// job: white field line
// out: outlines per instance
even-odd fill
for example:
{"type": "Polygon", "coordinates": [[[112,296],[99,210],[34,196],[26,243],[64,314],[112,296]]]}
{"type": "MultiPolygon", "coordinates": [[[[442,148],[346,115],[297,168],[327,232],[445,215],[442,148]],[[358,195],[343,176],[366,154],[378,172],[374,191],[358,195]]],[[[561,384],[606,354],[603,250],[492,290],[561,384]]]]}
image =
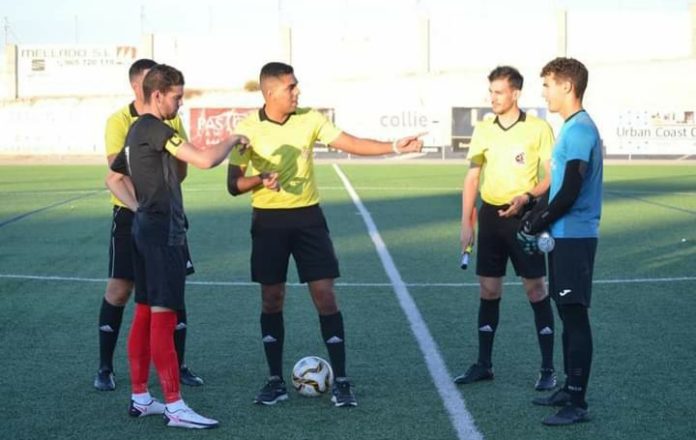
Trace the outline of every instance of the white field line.
{"type": "Polygon", "coordinates": [[[16,222],[25,218],[44,211],[76,201],[85,198],[90,197],[102,191],[100,189],[99,191],[95,191],[83,193],[80,195],[64,200],[58,201],[30,211],[22,213],[10,218],[4,219],[0,219],[0,227],[16,222]]]}
{"type": "MultiPolygon", "coordinates": [[[[43,281],[75,282],[84,283],[106,283],[108,278],[69,277],[65,276],[22,274],[0,274],[0,279],[9,279],[43,281]]],[[[646,278],[613,279],[595,280],[592,283],[596,285],[609,284],[639,284],[662,283],[670,283],[696,281],[696,276],[686,276],[682,277],[646,278]]],[[[406,287],[423,288],[454,288],[475,287],[479,286],[478,282],[458,283],[416,282],[402,284],[406,287]]],[[[246,281],[197,281],[189,280],[186,285],[200,286],[231,287],[258,286],[257,283],[246,281]]],[[[393,283],[361,282],[336,282],[335,286],[349,288],[354,287],[358,288],[371,287],[379,288],[382,287],[392,287],[393,283]]],[[[507,286],[520,286],[521,282],[513,281],[503,283],[507,286]]],[[[290,287],[306,287],[306,284],[296,283],[286,283],[290,287]]]]}
{"type": "MultiPolygon", "coordinates": [[[[605,194],[616,196],[643,195],[668,196],[691,196],[696,195],[696,191],[677,191],[677,192],[653,190],[617,190],[605,189],[605,194]]],[[[226,188],[221,185],[213,185],[199,184],[188,188],[184,186],[184,192],[226,192],[226,188]]],[[[434,187],[425,186],[421,187],[408,188],[412,192],[461,192],[462,188],[460,186],[434,187]]],[[[385,186],[363,186],[354,188],[359,191],[397,192],[403,192],[403,187],[385,186]]],[[[320,186],[320,191],[345,191],[345,186],[325,185],[320,186]]]]}
{"type": "MultiPolygon", "coordinates": [[[[606,189],[605,193],[609,195],[657,195],[680,196],[691,196],[696,195],[696,191],[678,191],[674,192],[670,191],[648,190],[616,190],[606,189]]],[[[221,185],[196,184],[189,187],[184,186],[184,192],[227,192],[226,188],[221,185]]],[[[463,188],[456,186],[446,187],[426,187],[408,188],[412,192],[460,192],[463,188]]],[[[354,189],[361,191],[403,191],[403,187],[379,186],[361,186],[354,189]]],[[[82,194],[100,192],[108,193],[107,189],[102,190],[98,189],[87,189],[83,190],[67,190],[51,191],[50,194],[82,194]]],[[[0,191],[0,194],[12,195],[15,194],[23,195],[32,194],[48,194],[43,190],[9,190],[7,191],[0,191]]],[[[323,191],[344,191],[345,187],[341,186],[327,185],[319,187],[323,191]]]]}
{"type": "Polygon", "coordinates": [[[483,440],[483,436],[477,429],[461,395],[453,383],[451,376],[436,344],[418,308],[410,294],[388,250],[379,233],[370,213],[365,207],[349,181],[338,165],[334,164],[333,167],[346,188],[355,205],[360,212],[386,272],[390,280],[400,305],[410,324],[411,329],[420,348],[433,381],[448,413],[452,424],[459,439],[483,440]]]}

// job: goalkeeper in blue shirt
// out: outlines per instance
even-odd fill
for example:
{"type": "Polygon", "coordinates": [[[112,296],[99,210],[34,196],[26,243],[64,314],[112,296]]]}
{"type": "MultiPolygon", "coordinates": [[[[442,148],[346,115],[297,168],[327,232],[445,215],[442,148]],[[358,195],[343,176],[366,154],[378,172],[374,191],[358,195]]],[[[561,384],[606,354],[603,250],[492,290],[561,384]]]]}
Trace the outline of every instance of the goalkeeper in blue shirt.
{"type": "Polygon", "coordinates": [[[565,121],[556,140],[551,159],[551,180],[547,204],[528,212],[521,223],[518,238],[525,249],[533,253],[538,233],[548,229],[555,242],[555,248],[548,254],[549,291],[556,304],[563,326],[562,338],[565,378],[564,386],[549,396],[532,400],[537,405],[562,407],[557,413],[542,420],[545,425],[568,425],[588,420],[586,394],[592,359],[593,344],[588,310],[590,306],[594,262],[597,245],[602,199],[603,163],[601,141],[596,125],[584,109],[582,102],[588,79],[588,71],[582,63],[572,58],[555,58],[541,70],[544,97],[548,104],[549,111],[558,113],[565,121]]]}

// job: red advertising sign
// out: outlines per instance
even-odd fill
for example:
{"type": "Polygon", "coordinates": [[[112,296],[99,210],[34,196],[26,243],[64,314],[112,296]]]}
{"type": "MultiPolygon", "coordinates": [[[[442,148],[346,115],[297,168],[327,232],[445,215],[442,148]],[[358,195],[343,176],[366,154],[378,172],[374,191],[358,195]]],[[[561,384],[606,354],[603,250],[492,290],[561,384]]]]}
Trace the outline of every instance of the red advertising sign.
{"type": "Polygon", "coordinates": [[[252,108],[192,108],[190,111],[190,125],[189,129],[190,141],[195,145],[201,147],[214,145],[221,141],[231,134],[238,123],[251,112],[257,110],[252,108]]]}
{"type": "MultiPolygon", "coordinates": [[[[190,108],[190,120],[189,134],[190,142],[199,147],[212,146],[223,140],[233,132],[238,123],[250,113],[259,109],[254,108],[190,108]]],[[[318,108],[317,110],[326,116],[330,121],[334,121],[334,108],[318,108]]]]}

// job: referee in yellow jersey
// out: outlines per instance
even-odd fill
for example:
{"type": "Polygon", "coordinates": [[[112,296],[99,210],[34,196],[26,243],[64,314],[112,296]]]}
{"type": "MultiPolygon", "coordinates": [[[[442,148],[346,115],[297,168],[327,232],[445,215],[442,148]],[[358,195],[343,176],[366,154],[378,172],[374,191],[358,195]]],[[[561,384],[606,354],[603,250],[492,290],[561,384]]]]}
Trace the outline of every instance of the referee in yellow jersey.
{"type": "Polygon", "coordinates": [[[522,278],[523,286],[534,313],[537,336],[542,356],[540,373],[535,384],[536,390],[549,390],[557,386],[553,363],[554,325],[553,313],[545,285],[546,266],[543,254],[526,255],[515,238],[524,206],[548,190],[550,179],[550,158],[553,142],[553,133],[547,122],[521,111],[518,102],[523,84],[523,77],[514,67],[500,66],[488,75],[491,104],[495,118],[479,122],[474,131],[468,154],[470,166],[464,181],[462,200],[461,243],[463,250],[474,243],[471,217],[479,188],[482,200],[478,215],[478,234],[476,258],[476,272],[479,277],[480,291],[480,303],[478,317],[478,331],[479,347],[478,360],[454,380],[458,385],[493,379],[492,358],[493,342],[499,319],[499,308],[508,259],[512,262],[516,274],[522,278]],[[538,180],[542,167],[544,171],[544,179],[538,180]]]}
{"type": "Polygon", "coordinates": [[[261,334],[269,370],[269,378],[253,401],[258,404],[271,405],[288,398],[282,370],[282,356],[284,336],[283,308],[289,257],[294,256],[300,281],[307,284],[319,317],[321,331],[335,375],[331,401],[338,407],[358,406],[346,374],[343,318],[337,304],[334,289],[334,279],[340,275],[338,263],[325,219],[320,207],[313,160],[313,145],[318,141],[351,154],[374,155],[420,151],[422,143],[417,136],[403,138],[390,143],[355,137],[338,129],[322,114],[314,110],[298,107],[299,87],[292,66],[277,61],[264,65],[260,73],[260,84],[265,106],[239,123],[234,131],[249,138],[252,148],[243,153],[234,150],[230,156],[228,175],[228,190],[234,196],[251,191],[253,209],[251,230],[252,240],[251,273],[253,281],[260,283],[262,297],[261,334]]]}
{"type": "MultiPolygon", "coordinates": [[[[123,313],[134,286],[133,250],[131,230],[134,214],[122,201],[112,194],[111,201],[113,208],[109,253],[108,282],[100,308],[99,319],[99,341],[100,361],[99,368],[94,380],[94,387],[101,391],[111,391],[115,389],[115,383],[113,371],[113,357],[121,326],[123,313]]],[[[142,85],[144,77],[157,63],[150,59],[139,59],[133,63],[129,69],[129,80],[134,93],[134,101],[118,110],[108,118],[105,133],[106,155],[110,167],[115,158],[124,147],[127,134],[131,126],[141,115],[145,106],[142,85]]],[[[186,309],[178,310],[177,326],[174,335],[175,345],[180,365],[180,377],[181,383],[191,386],[203,385],[203,380],[192,372],[184,362],[187,321],[186,309]]],[[[165,121],[182,139],[187,140],[186,133],[181,119],[177,114],[173,119],[165,121]]],[[[186,163],[178,161],[179,178],[183,180],[186,174],[186,163]]],[[[134,191],[130,179],[126,177],[130,191],[134,196],[134,191]]],[[[187,266],[190,274],[193,272],[193,267],[189,259],[187,266]]]]}

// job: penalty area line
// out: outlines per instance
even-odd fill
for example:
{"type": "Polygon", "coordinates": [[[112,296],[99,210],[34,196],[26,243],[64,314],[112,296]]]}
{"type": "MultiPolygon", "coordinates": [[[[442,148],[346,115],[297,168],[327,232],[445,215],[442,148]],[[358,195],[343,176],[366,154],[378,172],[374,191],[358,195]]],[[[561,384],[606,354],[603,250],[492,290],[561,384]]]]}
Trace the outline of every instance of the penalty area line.
{"type": "Polygon", "coordinates": [[[103,190],[98,190],[79,195],[68,199],[53,203],[44,207],[27,212],[21,214],[11,218],[3,220],[0,220],[0,227],[13,223],[30,216],[50,209],[56,207],[67,204],[74,201],[92,196],[103,192],[103,190]]]}

